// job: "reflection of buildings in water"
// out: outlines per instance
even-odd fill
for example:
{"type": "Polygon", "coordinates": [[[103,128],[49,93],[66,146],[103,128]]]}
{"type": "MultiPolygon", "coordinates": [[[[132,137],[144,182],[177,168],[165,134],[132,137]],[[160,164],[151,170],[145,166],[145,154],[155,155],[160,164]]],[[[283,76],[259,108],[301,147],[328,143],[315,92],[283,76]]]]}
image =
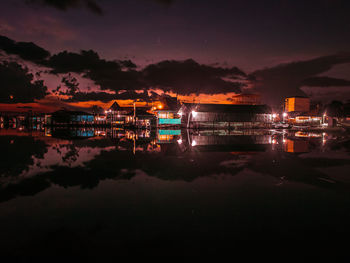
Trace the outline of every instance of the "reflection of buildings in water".
{"type": "Polygon", "coordinates": [[[271,135],[228,135],[224,136],[220,135],[212,135],[204,136],[199,134],[197,135],[190,135],[189,138],[188,144],[192,150],[201,151],[231,152],[259,152],[266,151],[269,146],[271,139],[271,135]]]}
{"type": "Polygon", "coordinates": [[[287,138],[289,139],[284,140],[284,150],[285,152],[296,153],[309,152],[312,148],[316,146],[317,147],[324,146],[326,143],[329,136],[327,133],[323,132],[313,132],[297,131],[291,136],[287,138]]]}
{"type": "Polygon", "coordinates": [[[297,131],[294,136],[296,137],[311,138],[318,138],[322,137],[325,133],[319,133],[311,132],[297,131]]]}
{"type": "Polygon", "coordinates": [[[284,145],[284,148],[285,152],[294,153],[298,153],[309,152],[309,141],[307,140],[302,140],[296,139],[298,140],[287,139],[284,145]]]}
{"type": "Polygon", "coordinates": [[[181,130],[177,129],[178,130],[165,130],[159,129],[157,133],[157,143],[161,144],[168,143],[173,143],[179,140],[181,135],[181,130]]]}
{"type": "Polygon", "coordinates": [[[95,136],[95,133],[93,128],[78,128],[74,129],[74,128],[69,129],[63,128],[52,128],[50,129],[46,129],[45,133],[47,137],[48,136],[51,136],[50,135],[57,138],[74,139],[77,138],[90,138],[95,136]]]}
{"type": "Polygon", "coordinates": [[[106,137],[107,135],[107,131],[105,130],[95,130],[94,133],[95,136],[100,137],[106,137]]]}
{"type": "Polygon", "coordinates": [[[107,137],[114,139],[118,139],[123,137],[125,136],[125,132],[123,128],[118,128],[114,127],[110,129],[107,129],[106,136],[107,134],[107,137]]]}

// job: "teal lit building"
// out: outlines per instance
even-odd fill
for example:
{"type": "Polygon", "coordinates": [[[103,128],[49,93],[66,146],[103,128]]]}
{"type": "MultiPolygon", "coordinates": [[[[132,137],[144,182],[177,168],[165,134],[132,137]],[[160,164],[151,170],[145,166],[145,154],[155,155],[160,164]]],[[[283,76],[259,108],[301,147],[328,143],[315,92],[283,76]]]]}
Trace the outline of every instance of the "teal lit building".
{"type": "Polygon", "coordinates": [[[168,126],[172,127],[173,126],[179,126],[181,125],[181,121],[182,115],[178,113],[181,105],[178,103],[177,98],[166,97],[162,99],[162,103],[161,108],[155,111],[155,112],[157,119],[157,126],[162,126],[160,127],[168,126]]]}

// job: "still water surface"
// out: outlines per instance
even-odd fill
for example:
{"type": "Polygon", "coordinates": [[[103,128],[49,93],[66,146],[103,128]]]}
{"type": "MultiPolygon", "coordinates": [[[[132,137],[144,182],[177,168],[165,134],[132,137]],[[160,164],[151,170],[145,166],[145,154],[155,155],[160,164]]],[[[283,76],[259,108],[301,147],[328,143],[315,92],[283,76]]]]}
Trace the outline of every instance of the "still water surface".
{"type": "Polygon", "coordinates": [[[205,131],[190,133],[186,130],[126,131],[121,129],[105,130],[59,130],[27,131],[1,129],[0,134],[1,156],[0,165],[0,228],[2,253],[9,253],[19,258],[34,257],[41,253],[59,254],[63,251],[82,257],[99,258],[107,251],[126,253],[156,249],[192,249],[237,242],[244,240],[322,240],[329,241],[350,235],[350,134],[305,133],[269,130],[223,131],[205,131]]]}

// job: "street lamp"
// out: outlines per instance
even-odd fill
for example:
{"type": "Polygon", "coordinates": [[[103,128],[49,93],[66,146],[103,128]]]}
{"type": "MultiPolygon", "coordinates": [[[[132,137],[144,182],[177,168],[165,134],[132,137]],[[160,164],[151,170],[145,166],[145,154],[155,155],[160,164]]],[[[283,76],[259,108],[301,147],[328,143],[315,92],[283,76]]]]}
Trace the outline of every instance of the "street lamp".
{"type": "Polygon", "coordinates": [[[282,116],[283,116],[283,121],[284,123],[285,119],[288,115],[285,111],[282,116]]]}

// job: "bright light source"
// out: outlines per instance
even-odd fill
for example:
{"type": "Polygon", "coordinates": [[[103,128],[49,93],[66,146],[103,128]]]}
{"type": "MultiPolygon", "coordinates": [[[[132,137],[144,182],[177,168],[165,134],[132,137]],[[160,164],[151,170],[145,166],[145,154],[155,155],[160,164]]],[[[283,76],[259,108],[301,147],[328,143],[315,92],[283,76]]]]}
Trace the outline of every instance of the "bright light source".
{"type": "Polygon", "coordinates": [[[197,116],[197,112],[196,111],[192,111],[192,116],[195,117],[197,116]]]}
{"type": "Polygon", "coordinates": [[[272,117],[275,118],[277,117],[277,114],[272,114],[272,117]]]}
{"type": "Polygon", "coordinates": [[[156,110],[157,108],[158,107],[153,107],[153,110],[156,110]]]}
{"type": "Polygon", "coordinates": [[[178,113],[179,116],[182,116],[183,114],[180,110],[178,113]]]}
{"type": "Polygon", "coordinates": [[[105,113],[107,114],[108,112],[106,109],[105,113]]]}
{"type": "Polygon", "coordinates": [[[198,145],[197,144],[196,141],[193,140],[191,145],[194,146],[198,145]]]}
{"type": "Polygon", "coordinates": [[[158,105],[158,109],[162,109],[163,107],[163,105],[158,105]]]}
{"type": "Polygon", "coordinates": [[[287,117],[288,115],[285,111],[283,114],[283,117],[287,117]]]}
{"type": "Polygon", "coordinates": [[[178,140],[177,139],[178,144],[182,144],[182,142],[183,142],[181,138],[178,140]]]}

